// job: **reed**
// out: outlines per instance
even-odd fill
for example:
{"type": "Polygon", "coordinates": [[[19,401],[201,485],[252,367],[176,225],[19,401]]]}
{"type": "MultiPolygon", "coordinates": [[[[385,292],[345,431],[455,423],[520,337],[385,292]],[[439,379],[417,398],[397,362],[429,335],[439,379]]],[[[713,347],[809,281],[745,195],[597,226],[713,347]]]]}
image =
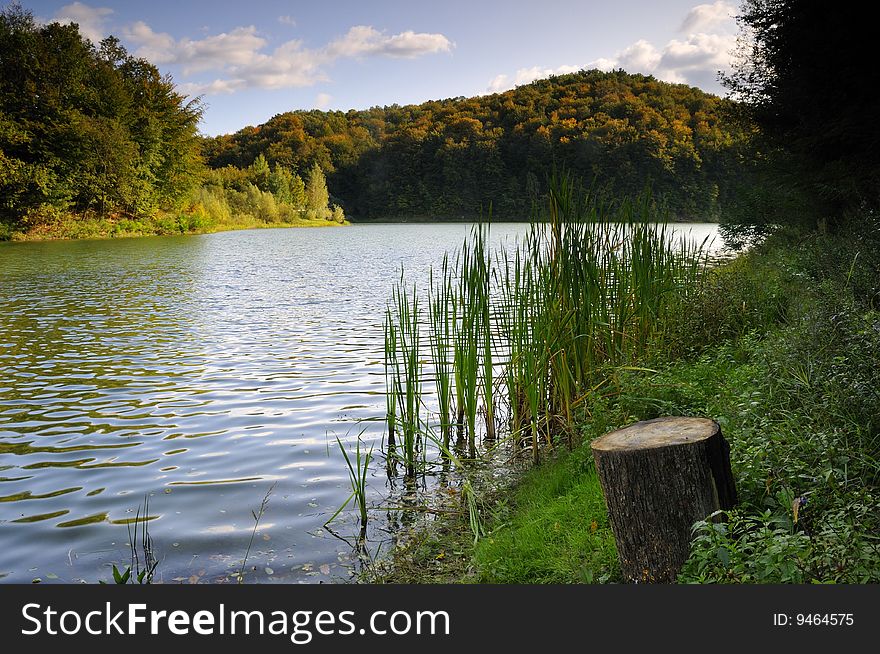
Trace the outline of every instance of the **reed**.
{"type": "Polygon", "coordinates": [[[455,304],[451,302],[451,281],[448,276],[449,272],[448,254],[444,254],[440,277],[435,281],[432,269],[429,273],[428,313],[430,318],[429,329],[429,339],[438,407],[440,428],[444,447],[448,450],[451,440],[452,424],[452,374],[450,356],[455,304]]]}
{"type": "Polygon", "coordinates": [[[245,554],[243,558],[241,566],[237,576],[237,583],[242,584],[244,581],[244,572],[260,522],[268,507],[270,497],[276,487],[277,481],[269,487],[262,500],[259,509],[251,512],[254,521],[254,525],[245,554]]]}
{"type": "Polygon", "coordinates": [[[422,384],[423,361],[421,349],[421,319],[422,313],[419,294],[415,286],[410,290],[406,285],[402,268],[400,279],[395,286],[391,305],[386,308],[385,323],[386,418],[388,425],[388,451],[389,471],[393,472],[396,460],[402,462],[407,477],[414,478],[419,467],[420,443],[422,427],[422,384]]]}
{"type": "MultiPolygon", "coordinates": [[[[476,225],[454,258],[446,257],[437,277],[431,270],[426,326],[438,403],[442,450],[449,448],[452,425],[457,424],[460,441],[466,436],[468,457],[476,458],[480,441],[491,442],[497,438],[496,408],[507,406],[507,423],[515,452],[527,446],[534,460],[559,438],[572,445],[577,411],[591,395],[613,393],[621,370],[632,369],[665,346],[670,315],[685,310],[691,294],[697,289],[708,265],[704,245],[674,238],[650,196],[612,204],[576,185],[562,174],[553,179],[547,205],[534,219],[525,237],[513,246],[490,251],[488,225],[476,225]],[[486,420],[484,430],[477,429],[480,403],[486,420]]],[[[415,286],[409,292],[402,279],[395,289],[394,310],[386,314],[386,324],[393,324],[398,339],[386,338],[386,361],[394,361],[389,393],[397,397],[397,416],[406,439],[428,426],[419,420],[421,370],[418,361],[419,306],[415,286]]]]}
{"type": "Polygon", "coordinates": [[[368,519],[368,510],[366,488],[366,482],[373,449],[372,445],[366,453],[362,455],[360,434],[357,441],[353,460],[339,438],[336,439],[340,450],[342,453],[348,469],[352,493],[324,525],[331,523],[353,499],[359,515],[361,529],[361,538],[365,538],[368,519]]]}

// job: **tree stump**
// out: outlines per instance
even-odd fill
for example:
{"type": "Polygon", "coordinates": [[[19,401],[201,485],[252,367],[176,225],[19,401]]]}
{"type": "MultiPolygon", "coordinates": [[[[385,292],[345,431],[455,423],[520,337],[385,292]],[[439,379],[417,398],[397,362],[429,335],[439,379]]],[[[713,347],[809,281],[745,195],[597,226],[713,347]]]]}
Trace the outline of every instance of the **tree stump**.
{"type": "Polygon", "coordinates": [[[729,446],[716,422],[704,418],[666,417],[636,423],[596,439],[591,446],[599,478],[604,493],[624,577],[631,582],[672,583],[689,555],[693,524],[720,509],[731,509],[736,503],[736,490],[730,467],[729,446]]]}

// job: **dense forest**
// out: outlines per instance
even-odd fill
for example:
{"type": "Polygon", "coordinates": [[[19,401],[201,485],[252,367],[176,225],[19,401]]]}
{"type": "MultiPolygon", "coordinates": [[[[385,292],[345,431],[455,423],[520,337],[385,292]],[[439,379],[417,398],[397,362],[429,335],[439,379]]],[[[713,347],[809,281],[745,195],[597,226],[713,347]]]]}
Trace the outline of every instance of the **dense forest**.
{"type": "Polygon", "coordinates": [[[540,80],[504,93],[347,112],[297,111],[280,114],[262,125],[205,141],[204,156],[211,167],[248,166],[261,154],[271,163],[305,170],[316,164],[327,172],[332,192],[354,218],[431,217],[473,218],[491,206],[495,217],[526,218],[532,200],[546,189],[547,172],[555,165],[617,197],[632,196],[650,188],[656,197],[662,197],[676,218],[714,219],[736,190],[742,129],[733,130],[724,123],[730,103],[692,87],[665,83],[648,76],[592,70],[540,80]]]}
{"type": "Polygon", "coordinates": [[[613,198],[637,195],[648,189],[679,219],[716,219],[742,195],[744,149],[749,129],[729,120],[734,104],[689,86],[664,83],[648,76],[592,70],[542,80],[499,94],[345,112],[297,111],[279,114],[263,125],[212,138],[198,135],[202,101],[182,96],[171,79],[146,60],[130,55],[116,38],[110,36],[97,45],[82,36],[76,24],[39,24],[28,11],[14,4],[0,14],[0,237],[95,236],[146,233],[175,233],[280,224],[335,224],[344,222],[346,213],[356,219],[470,219],[487,214],[506,219],[527,219],[533,202],[544,195],[551,169],[564,169],[613,198]]]}
{"type": "Polygon", "coordinates": [[[198,101],[188,101],[175,91],[172,81],[146,61],[129,56],[116,38],[106,38],[97,48],[80,35],[77,25],[50,24],[38,27],[30,14],[14,5],[0,16],[0,180],[4,220],[36,223],[54,220],[61,211],[110,213],[147,214],[182,201],[199,182],[202,172],[197,137],[201,109],[198,101]]]}
{"type": "Polygon", "coordinates": [[[280,224],[335,224],[345,221],[340,207],[330,207],[324,172],[317,166],[302,169],[305,179],[277,163],[270,168],[265,159],[255,158],[243,170],[212,172],[204,166],[198,129],[202,108],[199,98],[189,99],[177,91],[173,80],[147,61],[130,55],[115,37],[107,37],[96,46],[73,24],[38,24],[31,13],[14,4],[0,13],[0,237],[78,237],[157,233],[175,233],[280,224]]]}

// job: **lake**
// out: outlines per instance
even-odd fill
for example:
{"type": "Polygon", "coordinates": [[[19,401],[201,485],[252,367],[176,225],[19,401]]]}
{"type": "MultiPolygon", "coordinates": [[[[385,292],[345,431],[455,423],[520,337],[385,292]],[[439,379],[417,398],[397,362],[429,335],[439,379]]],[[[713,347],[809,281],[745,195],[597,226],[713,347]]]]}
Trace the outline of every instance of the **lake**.
{"type": "MultiPolygon", "coordinates": [[[[335,439],[352,444],[359,437],[379,449],[384,432],[383,312],[402,265],[409,281],[426,282],[428,267],[461,245],[471,226],[462,224],[375,224],[323,229],[272,229],[177,237],[0,244],[0,582],[110,582],[110,565],[129,562],[128,526],[149,496],[150,533],[158,556],[157,582],[228,582],[239,569],[254,529],[254,515],[269,489],[273,489],[247,561],[246,582],[313,583],[348,580],[358,564],[351,544],[358,527],[353,514],[345,511],[328,530],[323,526],[350,494],[348,472],[335,439]]],[[[372,521],[370,539],[378,549],[392,538],[397,519],[387,511],[372,521]]],[[[375,465],[369,479],[370,502],[377,506],[391,493],[382,465],[375,465]]],[[[524,224],[493,224],[491,241],[510,241],[529,228],[524,224]]],[[[675,226],[698,241],[717,232],[714,223],[675,226]]]]}

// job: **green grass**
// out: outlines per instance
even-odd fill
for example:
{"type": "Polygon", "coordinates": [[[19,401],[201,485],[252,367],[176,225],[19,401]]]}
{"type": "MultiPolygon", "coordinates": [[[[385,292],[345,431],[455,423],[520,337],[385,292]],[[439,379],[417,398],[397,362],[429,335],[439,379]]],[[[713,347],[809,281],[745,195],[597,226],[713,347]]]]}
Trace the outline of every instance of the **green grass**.
{"type": "Polygon", "coordinates": [[[587,583],[615,581],[619,576],[614,538],[608,522],[603,496],[587,447],[571,453],[562,453],[559,458],[528,472],[515,490],[511,507],[503,509],[495,520],[498,526],[476,544],[473,555],[478,571],[476,580],[482,583],[587,583]]]}
{"type": "Polygon", "coordinates": [[[250,216],[237,216],[227,221],[198,220],[187,214],[165,214],[145,219],[122,218],[116,219],[95,217],[69,216],[60,217],[57,221],[24,231],[0,226],[0,240],[25,241],[74,239],[97,239],[194,234],[251,229],[338,226],[337,222],[326,220],[316,220],[294,219],[286,221],[268,222],[258,220],[250,216]]]}
{"type": "Polygon", "coordinates": [[[667,317],[660,347],[647,347],[639,361],[648,365],[617,368],[613,383],[584,399],[573,413],[576,446],[569,455],[562,447],[510,487],[484,497],[488,534],[474,546],[467,545],[467,522],[457,516],[409,551],[406,570],[435,570],[431,580],[519,583],[569,583],[619,580],[613,543],[587,443],[608,431],[637,421],[665,415],[708,416],[718,420],[731,447],[731,461],[740,501],[724,523],[698,523],[691,555],[678,580],[687,583],[879,583],[880,575],[880,395],[880,227],[866,219],[835,235],[811,234],[776,238],[738,259],[715,268],[690,295],[686,310],[667,317]],[[456,550],[457,566],[441,565],[437,557],[456,550]]]}

